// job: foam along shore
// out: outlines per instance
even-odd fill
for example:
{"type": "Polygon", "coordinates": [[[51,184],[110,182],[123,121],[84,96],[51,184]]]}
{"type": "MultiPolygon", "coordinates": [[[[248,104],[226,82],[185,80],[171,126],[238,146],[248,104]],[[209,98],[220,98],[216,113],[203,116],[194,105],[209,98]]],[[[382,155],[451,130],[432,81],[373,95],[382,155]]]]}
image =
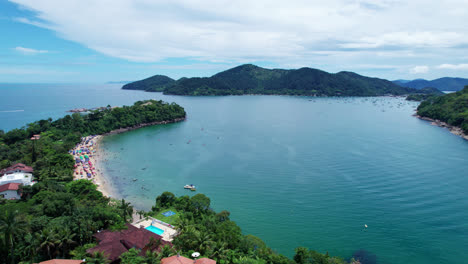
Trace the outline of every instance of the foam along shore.
{"type": "Polygon", "coordinates": [[[79,143],[71,150],[69,152],[73,157],[75,161],[75,167],[73,175],[74,180],[86,179],[91,181],[98,186],[98,190],[102,192],[104,196],[111,197],[112,191],[111,193],[110,187],[106,183],[105,178],[103,175],[103,169],[99,158],[100,154],[99,143],[103,136],[96,135],[98,136],[91,136],[83,137],[79,143]]]}
{"type": "Polygon", "coordinates": [[[438,120],[426,117],[421,117],[423,116],[416,115],[419,119],[431,122],[431,125],[447,128],[451,133],[461,137],[466,140],[468,140],[468,135],[464,133],[462,129],[459,127],[454,126],[450,125],[445,122],[438,120]]]}

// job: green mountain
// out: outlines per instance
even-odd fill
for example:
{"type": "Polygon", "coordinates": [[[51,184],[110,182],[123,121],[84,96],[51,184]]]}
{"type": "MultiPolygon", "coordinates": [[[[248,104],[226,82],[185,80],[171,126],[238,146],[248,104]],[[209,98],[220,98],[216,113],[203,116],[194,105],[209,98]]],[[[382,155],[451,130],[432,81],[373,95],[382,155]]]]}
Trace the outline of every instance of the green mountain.
{"type": "Polygon", "coordinates": [[[169,77],[162,75],[154,75],[154,76],[138,81],[133,82],[125,84],[121,89],[135,90],[156,91],[161,92],[166,86],[171,84],[175,82],[175,80],[169,77]]]}
{"type": "Polygon", "coordinates": [[[419,116],[423,117],[427,117],[432,119],[436,119],[447,123],[453,126],[459,127],[463,130],[465,134],[468,134],[468,85],[463,90],[453,93],[437,97],[432,97],[427,100],[422,102],[419,106],[417,112],[419,116]]]}
{"type": "Polygon", "coordinates": [[[465,85],[468,85],[468,79],[460,78],[444,77],[430,81],[423,79],[418,79],[410,81],[406,80],[397,80],[393,82],[403,87],[408,87],[417,89],[421,89],[427,87],[434,87],[442,91],[458,91],[462,90],[465,85]]]}
{"type": "Polygon", "coordinates": [[[149,85],[145,85],[148,79],[128,84],[122,88],[130,87],[147,91],[162,91],[166,94],[203,96],[208,95],[238,95],[249,94],[304,95],[311,96],[315,95],[320,96],[377,96],[389,94],[394,95],[400,95],[414,93],[418,92],[412,88],[402,87],[384,79],[366,77],[350,72],[341,72],[334,74],[319,70],[310,68],[302,68],[294,70],[274,69],[266,69],[250,64],[246,64],[216,74],[211,77],[197,78],[183,78],[171,83],[160,86],[156,89],[149,85]]]}

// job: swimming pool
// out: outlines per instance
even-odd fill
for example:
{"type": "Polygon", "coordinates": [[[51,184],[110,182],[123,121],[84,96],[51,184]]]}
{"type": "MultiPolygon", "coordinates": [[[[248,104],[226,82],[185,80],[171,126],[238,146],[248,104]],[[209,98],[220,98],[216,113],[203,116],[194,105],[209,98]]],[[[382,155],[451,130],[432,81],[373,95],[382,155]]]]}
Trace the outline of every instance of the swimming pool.
{"type": "Polygon", "coordinates": [[[158,235],[162,236],[162,235],[164,232],[165,231],[161,229],[151,225],[145,228],[146,229],[152,232],[157,234],[158,235]]]}

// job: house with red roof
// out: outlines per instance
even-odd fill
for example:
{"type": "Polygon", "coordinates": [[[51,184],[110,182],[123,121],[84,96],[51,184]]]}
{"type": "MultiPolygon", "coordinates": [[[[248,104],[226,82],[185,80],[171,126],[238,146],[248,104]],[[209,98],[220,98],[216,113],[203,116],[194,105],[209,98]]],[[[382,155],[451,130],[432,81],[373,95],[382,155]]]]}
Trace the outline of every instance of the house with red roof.
{"type": "Polygon", "coordinates": [[[216,261],[208,258],[202,258],[194,260],[181,256],[177,255],[166,258],[164,258],[161,260],[161,264],[216,264],[216,261]]]}
{"type": "Polygon", "coordinates": [[[0,176],[2,176],[6,174],[21,173],[33,173],[33,168],[24,164],[20,163],[17,163],[7,168],[0,170],[0,176]]]}
{"type": "Polygon", "coordinates": [[[53,259],[51,260],[45,261],[38,263],[41,264],[78,264],[85,263],[81,260],[77,260],[65,259],[53,259]]]}
{"type": "Polygon", "coordinates": [[[24,185],[32,185],[36,182],[34,182],[33,172],[33,168],[24,164],[20,163],[17,163],[7,168],[0,170],[0,185],[8,183],[21,183],[24,185]]]}
{"type": "Polygon", "coordinates": [[[96,252],[101,252],[113,263],[120,263],[120,255],[126,252],[130,249],[133,248],[141,250],[140,255],[144,255],[149,250],[154,251],[167,244],[171,246],[173,245],[169,242],[162,240],[162,237],[142,227],[138,228],[130,224],[126,224],[127,228],[126,230],[116,231],[113,232],[108,230],[96,233],[94,236],[99,244],[95,247],[88,249],[86,253],[92,254],[96,252]]]}
{"type": "Polygon", "coordinates": [[[16,200],[21,198],[20,188],[18,187],[22,184],[20,183],[8,183],[6,184],[0,185],[0,198],[2,198],[12,200],[16,200]]]}

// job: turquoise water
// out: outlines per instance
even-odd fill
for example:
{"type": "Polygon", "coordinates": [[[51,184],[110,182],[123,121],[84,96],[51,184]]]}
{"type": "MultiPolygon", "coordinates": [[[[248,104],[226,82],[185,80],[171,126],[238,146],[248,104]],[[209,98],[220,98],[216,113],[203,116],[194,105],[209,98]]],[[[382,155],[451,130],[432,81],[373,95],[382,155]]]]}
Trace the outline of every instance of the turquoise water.
{"type": "Polygon", "coordinates": [[[153,226],[149,226],[144,229],[146,229],[161,236],[164,232],[165,231],[161,229],[153,226]]]}
{"type": "Polygon", "coordinates": [[[194,195],[182,187],[186,184],[195,184],[198,192],[208,195],[215,210],[227,209],[243,231],[261,237],[271,248],[292,257],[295,247],[303,246],[347,258],[360,248],[376,255],[379,263],[457,263],[468,258],[468,198],[465,191],[468,186],[467,170],[468,142],[441,128],[433,126],[412,116],[416,104],[393,98],[322,98],[316,99],[296,97],[264,96],[203,98],[180,97],[174,99],[185,107],[188,113],[187,122],[147,128],[105,138],[102,146],[109,151],[106,165],[119,196],[131,201],[138,208],[149,209],[154,203],[155,196],[167,190],[179,195],[194,195]]]}
{"type": "Polygon", "coordinates": [[[66,110],[77,107],[130,104],[137,100],[153,98],[181,104],[189,114],[186,122],[146,128],[105,138],[102,145],[108,150],[106,166],[118,196],[131,201],[137,208],[148,209],[154,204],[155,196],[166,190],[179,194],[206,193],[212,200],[212,207],[216,210],[228,209],[231,213],[231,218],[240,225],[244,233],[259,236],[278,252],[292,256],[295,247],[302,246],[348,258],[357,250],[363,249],[377,256],[378,263],[465,263],[468,258],[468,196],[466,192],[468,185],[468,142],[443,129],[412,117],[416,104],[396,98],[315,98],[272,96],[188,97],[166,96],[160,94],[119,90],[117,85],[87,86],[1,86],[0,111],[25,110],[18,112],[0,112],[1,129],[10,129],[41,118],[63,116],[66,110]],[[182,186],[192,183],[197,186],[197,192],[185,191],[182,186]],[[75,102],[86,93],[89,100],[75,102]],[[33,94],[39,94],[41,100],[35,100],[33,94]]]}
{"type": "Polygon", "coordinates": [[[0,129],[6,131],[24,126],[28,123],[43,119],[51,118],[55,119],[68,114],[66,111],[76,108],[90,108],[110,105],[114,106],[131,105],[136,101],[140,100],[160,97],[158,94],[121,90],[121,84],[103,84],[99,85],[81,84],[6,84],[0,83],[0,129]]]}

